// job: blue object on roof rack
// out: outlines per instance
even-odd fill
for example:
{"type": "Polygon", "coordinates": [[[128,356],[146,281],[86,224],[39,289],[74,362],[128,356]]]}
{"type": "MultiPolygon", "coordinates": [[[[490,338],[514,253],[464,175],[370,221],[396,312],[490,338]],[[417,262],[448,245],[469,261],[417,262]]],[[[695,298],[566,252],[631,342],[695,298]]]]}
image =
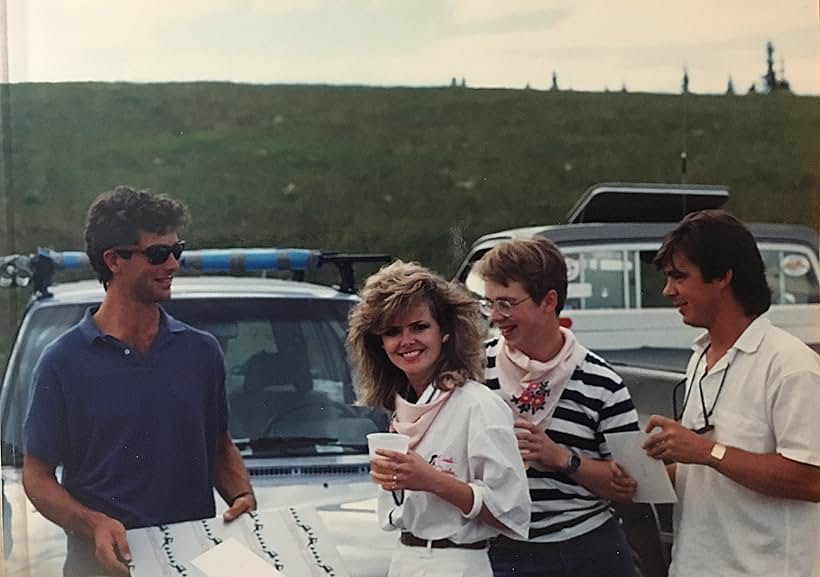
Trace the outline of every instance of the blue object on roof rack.
{"type": "MultiPolygon", "coordinates": [[[[204,273],[227,272],[233,274],[254,272],[291,271],[295,280],[304,280],[305,271],[318,269],[325,263],[336,265],[340,276],[339,291],[351,293],[356,292],[352,264],[368,262],[389,262],[392,258],[386,254],[344,254],[304,249],[274,249],[254,248],[250,249],[206,249],[185,251],[180,258],[180,265],[183,270],[204,273]]],[[[52,296],[48,289],[52,282],[54,273],[59,270],[72,271],[90,270],[90,263],[87,255],[80,251],[57,251],[39,247],[35,255],[11,255],[0,258],[0,287],[23,287],[31,283],[38,298],[44,298],[52,296]]]]}
{"type": "Polygon", "coordinates": [[[321,252],[305,249],[258,249],[206,249],[183,252],[180,261],[181,267],[186,270],[193,270],[205,272],[227,272],[236,273],[270,271],[304,271],[317,268],[321,263],[321,252]]]}

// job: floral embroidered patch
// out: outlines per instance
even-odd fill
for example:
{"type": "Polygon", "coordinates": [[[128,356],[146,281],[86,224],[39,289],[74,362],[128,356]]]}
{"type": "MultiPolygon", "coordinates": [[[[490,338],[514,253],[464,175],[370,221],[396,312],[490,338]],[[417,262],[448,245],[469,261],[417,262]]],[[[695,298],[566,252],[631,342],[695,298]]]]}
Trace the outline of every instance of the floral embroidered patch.
{"type": "Polygon", "coordinates": [[[436,469],[446,474],[455,475],[455,470],[454,466],[455,462],[454,458],[450,456],[436,454],[431,457],[429,463],[436,469]]]}
{"type": "Polygon", "coordinates": [[[517,396],[511,396],[512,402],[515,403],[521,414],[529,412],[534,415],[539,410],[543,409],[546,397],[550,395],[549,382],[546,381],[542,382],[534,382],[529,384],[526,390],[517,396]]]}

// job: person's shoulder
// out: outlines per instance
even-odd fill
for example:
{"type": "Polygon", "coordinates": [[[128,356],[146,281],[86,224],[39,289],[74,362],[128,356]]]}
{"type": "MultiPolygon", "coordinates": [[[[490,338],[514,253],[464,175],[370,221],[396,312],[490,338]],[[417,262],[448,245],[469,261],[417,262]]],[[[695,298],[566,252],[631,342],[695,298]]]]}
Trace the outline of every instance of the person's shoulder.
{"type": "Polygon", "coordinates": [[[40,356],[39,364],[43,366],[50,364],[68,361],[78,358],[77,353],[82,349],[88,345],[87,340],[78,323],[69,329],[46,346],[40,356]]]}
{"type": "Polygon", "coordinates": [[[470,405],[483,411],[488,410],[494,411],[501,410],[508,412],[510,411],[506,404],[497,393],[490,389],[484,384],[469,378],[462,386],[457,389],[460,399],[458,404],[470,405]]]}
{"type": "Polygon", "coordinates": [[[814,350],[801,340],[792,334],[781,328],[771,325],[767,329],[759,349],[760,353],[771,356],[774,361],[783,364],[785,370],[808,370],[814,372],[820,371],[820,357],[814,350]]]}
{"type": "Polygon", "coordinates": [[[166,313],[168,328],[172,333],[180,335],[187,339],[209,346],[219,348],[219,342],[213,334],[207,331],[195,327],[185,322],[179,320],[166,313]]]}
{"type": "Polygon", "coordinates": [[[617,390],[624,387],[623,380],[617,372],[605,359],[602,355],[592,351],[579,344],[576,352],[577,364],[575,371],[571,379],[584,382],[585,384],[601,386],[610,390],[617,390]]]}
{"type": "Polygon", "coordinates": [[[463,392],[461,397],[458,401],[459,406],[463,408],[471,435],[477,435],[481,438],[486,434],[495,435],[498,428],[512,433],[513,415],[511,409],[499,395],[481,383],[473,380],[469,380],[459,389],[463,392]]]}

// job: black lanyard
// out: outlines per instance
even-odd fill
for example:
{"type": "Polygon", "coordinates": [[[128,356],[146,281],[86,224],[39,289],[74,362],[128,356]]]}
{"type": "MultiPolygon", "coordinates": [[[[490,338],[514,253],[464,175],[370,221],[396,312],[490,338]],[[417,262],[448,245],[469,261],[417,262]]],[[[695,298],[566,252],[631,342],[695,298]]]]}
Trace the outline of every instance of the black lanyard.
{"type": "MultiPolygon", "coordinates": [[[[698,434],[703,434],[713,430],[714,426],[709,420],[713,413],[724,385],[730,366],[729,362],[723,370],[723,374],[716,394],[711,407],[707,412],[702,382],[708,374],[708,368],[698,380],[699,393],[704,419],[704,426],[692,430],[698,434]]],[[[707,353],[711,345],[709,345],[703,351],[699,357],[694,368],[689,386],[687,389],[681,413],[682,418],[694,384],[694,380],[701,362],[707,353]]]]}

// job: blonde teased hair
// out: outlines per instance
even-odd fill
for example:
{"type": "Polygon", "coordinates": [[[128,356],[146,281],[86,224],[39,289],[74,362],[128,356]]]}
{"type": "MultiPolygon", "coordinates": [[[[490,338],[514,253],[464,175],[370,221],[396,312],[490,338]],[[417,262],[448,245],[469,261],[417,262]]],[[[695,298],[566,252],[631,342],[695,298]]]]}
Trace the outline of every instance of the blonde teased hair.
{"type": "Polygon", "coordinates": [[[407,389],[408,381],[404,373],[389,360],[382,346],[381,336],[390,326],[396,316],[411,307],[421,304],[427,304],[443,335],[450,335],[442,345],[442,350],[434,376],[434,381],[439,389],[448,390],[463,385],[466,379],[482,380],[485,357],[483,342],[485,333],[477,302],[462,288],[446,281],[421,265],[397,260],[368,278],[361,292],[362,301],[350,310],[347,343],[357,377],[357,392],[360,404],[392,411],[395,407],[395,395],[407,389]]]}

